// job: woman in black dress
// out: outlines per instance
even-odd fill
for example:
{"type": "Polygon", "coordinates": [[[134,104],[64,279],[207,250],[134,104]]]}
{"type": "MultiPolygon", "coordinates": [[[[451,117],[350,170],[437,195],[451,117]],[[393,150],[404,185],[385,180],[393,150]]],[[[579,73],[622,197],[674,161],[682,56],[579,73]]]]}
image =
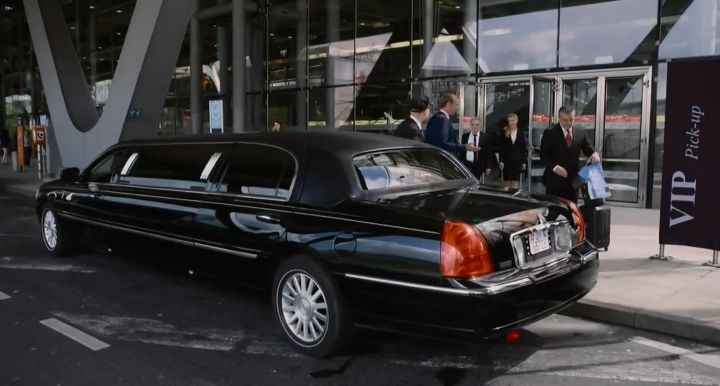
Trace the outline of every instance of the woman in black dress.
{"type": "Polygon", "coordinates": [[[508,189],[518,189],[521,176],[526,170],[528,151],[526,133],[518,128],[518,116],[514,113],[507,114],[507,125],[504,129],[500,143],[500,168],[503,173],[504,186],[508,189]]]}

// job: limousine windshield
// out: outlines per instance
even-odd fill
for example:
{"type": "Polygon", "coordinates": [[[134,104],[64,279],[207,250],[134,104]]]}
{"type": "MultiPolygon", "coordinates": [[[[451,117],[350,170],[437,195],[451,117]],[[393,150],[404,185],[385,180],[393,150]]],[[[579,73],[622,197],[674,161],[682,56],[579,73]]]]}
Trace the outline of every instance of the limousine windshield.
{"type": "Polygon", "coordinates": [[[405,149],[400,150],[377,152],[354,157],[353,162],[362,186],[363,190],[377,190],[398,187],[404,187],[457,180],[464,180],[471,178],[462,167],[443,152],[430,149],[405,149]]]}

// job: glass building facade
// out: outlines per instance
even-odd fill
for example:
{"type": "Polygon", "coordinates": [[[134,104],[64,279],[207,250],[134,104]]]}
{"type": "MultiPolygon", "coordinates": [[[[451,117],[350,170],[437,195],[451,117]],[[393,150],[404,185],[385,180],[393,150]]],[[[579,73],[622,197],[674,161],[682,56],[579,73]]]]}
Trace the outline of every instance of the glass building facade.
{"type": "MultiPolygon", "coordinates": [[[[720,55],[720,0],[306,0],[246,0],[244,23],[233,23],[232,5],[239,0],[196,0],[197,10],[188,28],[158,126],[149,129],[148,135],[210,132],[210,102],[223,100],[224,132],[233,131],[233,111],[242,108],[244,123],[235,125],[245,131],[269,130],[276,121],[285,130],[335,130],[389,132],[408,114],[407,101],[412,96],[428,96],[435,110],[441,94],[452,91],[461,97],[462,107],[454,122],[461,131],[469,126],[470,116],[482,116],[488,130],[500,130],[508,113],[517,113],[522,127],[530,129],[532,170],[527,182],[533,190],[539,188],[539,140],[543,130],[553,123],[558,106],[568,104],[576,107],[578,123],[586,128],[592,142],[601,152],[615,203],[658,208],[663,144],[667,62],[673,60],[697,60],[720,55]],[[233,101],[233,37],[244,36],[245,58],[244,101],[233,101]],[[201,75],[196,85],[191,82],[194,63],[201,75]]],[[[64,17],[85,74],[87,86],[99,112],[105,105],[137,1],[83,0],[55,0],[61,3],[64,17]]],[[[5,102],[0,111],[4,130],[13,130],[19,119],[48,115],[22,0],[0,0],[0,99],[5,102]]]]}

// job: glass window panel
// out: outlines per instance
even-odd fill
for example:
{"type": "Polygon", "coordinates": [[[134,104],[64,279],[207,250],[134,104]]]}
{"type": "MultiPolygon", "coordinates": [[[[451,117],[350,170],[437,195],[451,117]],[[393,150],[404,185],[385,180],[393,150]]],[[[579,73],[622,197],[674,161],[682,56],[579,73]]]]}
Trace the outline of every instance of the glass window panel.
{"type": "Polygon", "coordinates": [[[130,153],[124,150],[114,152],[98,162],[87,172],[87,182],[98,182],[105,183],[110,182],[114,174],[119,173],[120,168],[124,165],[130,153]]]}
{"type": "Polygon", "coordinates": [[[309,86],[353,84],[354,80],[354,46],[355,4],[354,0],[309,0],[309,32],[307,53],[308,57],[309,86]]]}
{"type": "MultiPolygon", "coordinates": [[[[268,96],[268,106],[267,110],[268,120],[268,124],[271,128],[275,121],[280,125],[283,131],[305,131],[307,126],[307,121],[306,90],[283,90],[270,92],[268,96]]],[[[318,112],[321,111],[319,105],[315,106],[318,112]]]]}
{"type": "MultiPolygon", "coordinates": [[[[266,94],[260,92],[246,93],[245,126],[240,130],[247,132],[262,131],[266,130],[267,122],[265,104],[265,100],[266,94]]],[[[269,125],[272,126],[272,121],[269,125]]]]}
{"type": "Polygon", "coordinates": [[[655,36],[653,31],[657,23],[657,0],[620,0],[608,1],[586,0],[565,0],[561,10],[559,40],[559,67],[616,63],[624,63],[631,60],[640,62],[653,59],[655,36]]]}
{"type": "Polygon", "coordinates": [[[665,115],[667,83],[667,63],[659,63],[658,68],[656,98],[656,132],[654,140],[655,147],[652,180],[653,180],[652,203],[652,207],[656,209],[660,207],[662,182],[662,164],[664,149],[665,115]]]}
{"type": "Polygon", "coordinates": [[[307,9],[304,1],[292,0],[273,0],[270,6],[268,46],[267,60],[268,84],[269,89],[307,87],[306,63],[307,48],[307,9]]]}
{"type": "Polygon", "coordinates": [[[356,82],[361,83],[365,82],[378,83],[404,81],[410,78],[412,7],[412,1],[389,2],[384,0],[358,0],[357,5],[357,31],[355,44],[356,48],[356,82]]]}
{"type": "Polygon", "coordinates": [[[413,78],[467,74],[476,73],[476,67],[477,5],[475,1],[446,0],[441,1],[414,0],[413,7],[414,16],[413,39],[413,78]]]}
{"type": "MultiPolygon", "coordinates": [[[[556,67],[558,8],[558,0],[527,0],[525,1],[497,2],[498,4],[484,6],[481,0],[479,10],[479,22],[477,40],[479,48],[478,53],[478,70],[483,73],[551,68],[556,67]]],[[[474,30],[472,24],[469,29],[474,30]]]]}
{"type": "Polygon", "coordinates": [[[611,190],[611,197],[608,198],[614,202],[621,202],[636,203],[638,200],[638,187],[640,162],[620,162],[603,160],[604,177],[611,190]]]}
{"type": "Polygon", "coordinates": [[[640,160],[640,141],[643,93],[643,77],[633,77],[631,78],[608,78],[606,82],[606,92],[603,147],[603,158],[615,158],[640,160]]]}
{"type": "Polygon", "coordinates": [[[661,59],[688,57],[718,55],[720,51],[720,0],[677,0],[675,1],[664,1],[661,9],[662,15],[661,43],[659,53],[661,59]]]}
{"type": "Polygon", "coordinates": [[[383,189],[404,186],[409,186],[441,182],[452,180],[460,180],[468,178],[466,174],[458,166],[443,153],[437,150],[410,150],[368,154],[353,158],[354,165],[362,186],[366,190],[383,189]]]}
{"type": "Polygon", "coordinates": [[[409,116],[409,107],[410,83],[386,83],[384,84],[366,84],[361,87],[357,94],[355,112],[355,130],[382,133],[389,133],[393,131],[396,125],[409,116]]]}
{"type": "Polygon", "coordinates": [[[580,126],[585,130],[587,138],[592,145],[595,146],[596,119],[597,103],[597,79],[580,79],[576,80],[563,80],[563,105],[568,106],[572,106],[575,110],[575,126],[580,126]]]}
{"type": "Polygon", "coordinates": [[[295,162],[293,157],[286,152],[279,149],[267,146],[249,145],[240,145],[233,153],[228,170],[220,186],[220,191],[244,195],[283,198],[289,198],[291,184],[295,174],[295,162]]]}
{"type": "Polygon", "coordinates": [[[308,130],[353,130],[354,112],[354,101],[356,86],[344,86],[340,87],[314,88],[309,93],[309,113],[308,130]]]}
{"type": "Polygon", "coordinates": [[[162,179],[186,181],[199,181],[203,170],[213,153],[218,151],[218,147],[212,146],[193,145],[177,146],[157,145],[159,146],[148,146],[143,148],[139,151],[139,155],[129,172],[127,176],[151,179],[162,179]]]}
{"type": "Polygon", "coordinates": [[[90,3],[76,0],[64,3],[63,12],[69,32],[77,51],[93,98],[97,106],[102,106],[106,103],[113,75],[119,59],[136,2],[135,0],[116,2],[109,0],[98,0],[90,3]]]}

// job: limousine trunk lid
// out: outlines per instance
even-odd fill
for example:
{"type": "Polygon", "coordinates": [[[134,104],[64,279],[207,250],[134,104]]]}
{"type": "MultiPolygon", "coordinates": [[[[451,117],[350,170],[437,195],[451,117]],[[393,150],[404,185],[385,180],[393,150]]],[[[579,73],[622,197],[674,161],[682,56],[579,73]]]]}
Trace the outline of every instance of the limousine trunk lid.
{"type": "Polygon", "coordinates": [[[515,261],[510,236],[517,232],[537,225],[541,220],[554,221],[561,215],[566,218],[571,217],[566,207],[552,202],[544,201],[528,196],[514,196],[506,192],[477,187],[456,190],[428,192],[397,197],[390,202],[393,206],[413,211],[418,214],[444,219],[460,221],[477,226],[487,240],[490,247],[498,270],[513,267],[515,261]]]}

